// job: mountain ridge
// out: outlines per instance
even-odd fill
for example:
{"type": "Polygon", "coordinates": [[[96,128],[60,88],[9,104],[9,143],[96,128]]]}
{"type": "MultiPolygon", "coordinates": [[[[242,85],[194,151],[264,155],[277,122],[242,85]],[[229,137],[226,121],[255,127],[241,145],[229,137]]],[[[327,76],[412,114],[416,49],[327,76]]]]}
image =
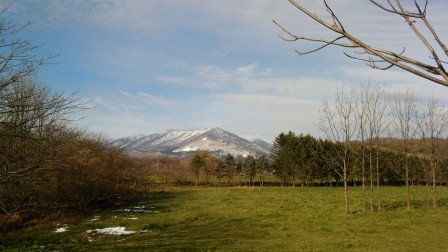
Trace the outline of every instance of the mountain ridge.
{"type": "Polygon", "coordinates": [[[223,156],[229,153],[236,157],[243,157],[250,155],[257,157],[264,155],[269,156],[271,145],[263,140],[257,139],[250,141],[228,131],[216,127],[214,128],[209,128],[190,130],[167,130],[161,133],[146,135],[141,134],[117,139],[111,142],[114,145],[123,149],[128,154],[132,156],[172,156],[181,157],[188,156],[197,151],[201,151],[206,150],[211,154],[218,157],[223,156]]]}

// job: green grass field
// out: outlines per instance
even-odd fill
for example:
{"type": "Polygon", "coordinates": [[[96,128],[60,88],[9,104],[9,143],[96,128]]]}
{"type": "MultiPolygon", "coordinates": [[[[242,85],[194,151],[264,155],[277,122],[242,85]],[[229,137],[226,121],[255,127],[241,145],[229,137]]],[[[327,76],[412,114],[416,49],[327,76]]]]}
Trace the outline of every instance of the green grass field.
{"type": "Polygon", "coordinates": [[[448,247],[448,188],[444,187],[439,188],[439,197],[441,205],[437,208],[430,207],[430,190],[425,187],[412,187],[412,192],[414,208],[410,211],[405,210],[404,187],[382,187],[384,212],[362,212],[361,187],[350,188],[351,206],[351,213],[347,215],[343,213],[343,188],[245,188],[241,187],[227,188],[178,188],[153,189],[145,199],[131,206],[97,213],[91,216],[68,218],[62,223],[49,223],[9,234],[1,239],[1,250],[64,250],[87,251],[91,250],[190,251],[348,251],[446,251],[448,247]],[[118,226],[125,227],[127,231],[137,231],[133,234],[123,235],[101,234],[92,230],[118,226]],[[56,228],[66,227],[67,232],[55,233],[56,228]]]}

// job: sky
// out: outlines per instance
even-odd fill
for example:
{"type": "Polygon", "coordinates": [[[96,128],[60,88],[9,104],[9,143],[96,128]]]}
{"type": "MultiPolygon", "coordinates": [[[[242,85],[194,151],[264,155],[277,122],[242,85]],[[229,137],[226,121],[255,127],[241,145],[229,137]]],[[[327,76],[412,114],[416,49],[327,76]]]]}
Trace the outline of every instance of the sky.
{"type": "MultiPolygon", "coordinates": [[[[353,52],[334,47],[328,47],[313,54],[302,56],[295,53],[294,48],[303,51],[315,49],[317,44],[304,42],[288,43],[279,38],[279,34],[285,34],[272,22],[272,18],[300,36],[334,39],[334,35],[298,11],[289,1],[255,0],[162,0],[0,0],[0,5],[9,7],[3,17],[18,24],[32,23],[18,35],[41,47],[34,52],[37,57],[58,55],[51,63],[41,68],[37,75],[38,79],[56,91],[67,93],[75,92],[89,102],[90,109],[84,113],[86,117],[77,123],[79,127],[114,138],[143,134],[159,133],[169,129],[184,130],[218,127],[249,139],[260,138],[270,142],[280,133],[289,131],[320,136],[317,125],[320,107],[325,99],[331,101],[338,86],[358,86],[362,83],[385,85],[387,89],[398,90],[408,87],[413,88],[416,94],[424,98],[433,97],[448,105],[448,89],[395,68],[385,71],[371,69],[362,62],[346,58],[342,52],[353,52]]],[[[327,0],[347,30],[373,45],[396,51],[406,50],[406,55],[431,62],[429,55],[403,20],[380,10],[366,0],[327,0]]],[[[429,0],[428,18],[444,42],[448,40],[448,28],[446,24],[447,0],[429,0]]],[[[321,17],[328,18],[322,1],[301,0],[302,4],[321,17]]]]}

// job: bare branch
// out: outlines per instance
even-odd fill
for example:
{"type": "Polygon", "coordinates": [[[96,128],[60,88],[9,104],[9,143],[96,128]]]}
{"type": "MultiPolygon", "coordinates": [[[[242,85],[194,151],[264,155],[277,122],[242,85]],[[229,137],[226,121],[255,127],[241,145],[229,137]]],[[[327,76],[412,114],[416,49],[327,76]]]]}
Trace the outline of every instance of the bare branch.
{"type": "Polygon", "coordinates": [[[330,45],[334,45],[342,47],[351,48],[357,48],[360,47],[352,44],[341,43],[335,42],[343,38],[345,38],[345,36],[341,36],[332,41],[323,39],[319,39],[304,37],[298,36],[292,33],[285,28],[275,20],[271,21],[275,24],[292,38],[293,39],[288,39],[280,35],[278,36],[282,39],[288,42],[294,42],[300,40],[302,40],[314,42],[318,42],[330,45]]]}
{"type": "Polygon", "coordinates": [[[388,2],[391,7],[392,8],[388,8],[374,0],[368,0],[372,3],[381,9],[387,12],[388,12],[402,16],[404,16],[416,18],[421,18],[421,14],[419,13],[413,13],[405,11],[398,11],[390,1],[391,0],[388,0],[388,2]]]}
{"type": "Polygon", "coordinates": [[[423,11],[421,10],[420,5],[416,2],[418,1],[414,0],[414,3],[419,13],[422,17],[425,17],[426,15],[426,11],[428,3],[428,0],[426,0],[425,5],[423,11]]]}
{"type": "Polygon", "coordinates": [[[341,36],[337,38],[316,49],[306,52],[304,52],[302,53],[297,50],[295,50],[298,54],[303,55],[312,53],[320,50],[330,45],[336,44],[335,43],[336,41],[341,39],[345,37],[343,36],[341,36]]]}
{"type": "Polygon", "coordinates": [[[326,0],[324,0],[324,3],[327,9],[327,10],[331,15],[335,24],[336,24],[337,21],[338,25],[334,25],[337,27],[341,27],[340,28],[344,33],[345,31],[345,30],[342,24],[339,20],[338,18],[333,11],[329,6],[326,0]]]}
{"type": "MultiPolygon", "coordinates": [[[[46,64],[56,56],[49,55],[48,57],[36,58],[32,52],[36,50],[43,45],[34,45],[29,41],[15,38],[17,34],[29,26],[32,22],[28,22],[23,25],[19,26],[5,19],[0,19],[0,90],[26,77],[33,75],[42,65],[46,64]]],[[[3,8],[0,12],[0,16],[4,15],[8,8],[3,8]]]]}
{"type": "Polygon", "coordinates": [[[412,17],[423,21],[437,43],[448,57],[448,49],[441,41],[436,32],[426,18],[426,13],[428,2],[427,0],[423,10],[416,0],[414,2],[418,12],[416,13],[405,10],[399,0],[395,0],[395,6],[391,0],[386,0],[391,7],[387,7],[374,0],[368,0],[372,3],[384,11],[403,17],[409,26],[428,50],[436,66],[426,64],[418,60],[404,56],[404,51],[399,53],[394,52],[367,44],[347,31],[338,17],[328,4],[326,0],[323,0],[324,5],[332,20],[332,23],[324,21],[318,15],[311,12],[293,0],[289,0],[297,9],[324,27],[340,35],[335,40],[328,40],[297,36],[274,20],[273,22],[292,38],[290,40],[279,36],[286,41],[293,42],[300,40],[304,40],[313,42],[324,43],[324,45],[307,52],[295,51],[301,55],[316,52],[330,45],[333,45],[346,48],[362,48],[366,54],[373,56],[366,59],[352,56],[347,53],[343,54],[350,58],[367,62],[370,67],[377,69],[386,70],[394,66],[398,67],[404,70],[438,84],[448,87],[448,74],[443,65],[447,63],[441,60],[436,51],[428,40],[415,26],[412,17]],[[375,63],[388,63],[387,67],[380,67],[375,63]],[[338,41],[342,39],[346,39],[351,43],[342,43],[338,41]]]}
{"type": "MultiPolygon", "coordinates": [[[[434,49],[431,45],[427,40],[420,32],[415,26],[413,22],[409,19],[409,16],[403,16],[408,24],[414,32],[428,49],[431,53],[439,68],[442,69],[443,69],[443,67],[441,63],[437,54],[434,49]]],[[[401,12],[405,12],[404,8],[402,6],[398,0],[396,0],[398,6],[401,12]]]]}

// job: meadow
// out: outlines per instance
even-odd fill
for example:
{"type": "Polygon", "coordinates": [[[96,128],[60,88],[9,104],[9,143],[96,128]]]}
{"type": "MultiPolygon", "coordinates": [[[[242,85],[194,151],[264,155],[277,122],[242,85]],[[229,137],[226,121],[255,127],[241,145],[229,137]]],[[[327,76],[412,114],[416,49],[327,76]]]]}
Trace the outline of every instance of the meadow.
{"type": "Polygon", "coordinates": [[[343,189],[334,187],[261,188],[257,187],[159,187],[150,189],[145,198],[128,206],[122,206],[82,216],[66,216],[63,221],[49,222],[5,235],[1,239],[0,249],[7,251],[33,250],[38,251],[66,250],[87,251],[93,250],[126,251],[286,251],[444,251],[448,248],[448,187],[438,187],[440,207],[435,208],[430,206],[430,189],[426,187],[411,187],[413,209],[409,211],[405,209],[405,189],[401,187],[383,187],[383,211],[379,212],[362,211],[362,191],[360,187],[350,188],[351,214],[343,214],[343,189]]]}

